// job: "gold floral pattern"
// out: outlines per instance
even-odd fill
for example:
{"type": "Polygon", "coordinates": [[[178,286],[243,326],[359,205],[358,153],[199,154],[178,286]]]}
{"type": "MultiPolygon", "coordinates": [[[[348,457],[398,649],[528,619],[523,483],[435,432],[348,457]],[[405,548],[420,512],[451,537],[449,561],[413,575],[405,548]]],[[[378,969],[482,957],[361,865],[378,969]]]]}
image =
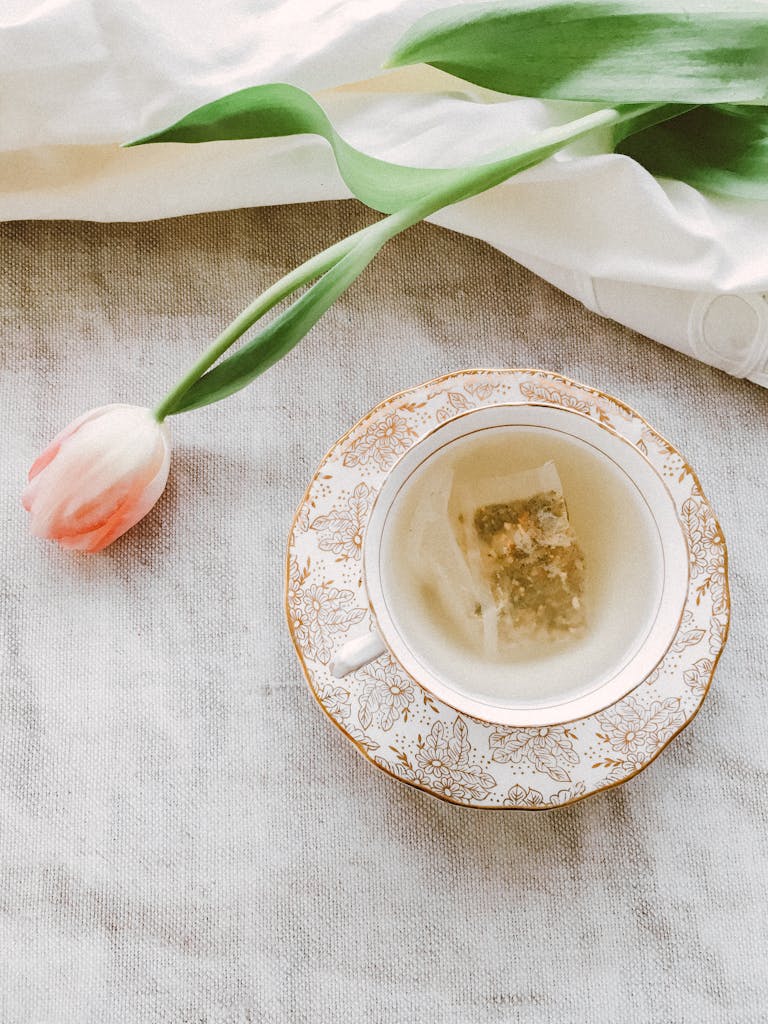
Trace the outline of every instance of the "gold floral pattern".
{"type": "Polygon", "coordinates": [[[548,804],[552,807],[563,806],[572,803],[588,794],[586,785],[584,781],[580,781],[569,787],[561,789],[548,796],[548,804]]]}
{"type": "Polygon", "coordinates": [[[457,390],[447,390],[444,394],[447,403],[437,411],[436,418],[438,423],[443,423],[453,418],[459,413],[464,412],[476,407],[475,403],[469,400],[464,392],[457,390]]]}
{"type": "Polygon", "coordinates": [[[546,797],[541,791],[531,787],[526,788],[518,783],[509,788],[504,800],[504,806],[511,808],[543,809],[549,807],[561,806],[572,802],[585,794],[586,788],[582,781],[567,788],[562,789],[546,797]]]}
{"type": "Polygon", "coordinates": [[[695,646],[700,643],[704,635],[704,630],[699,628],[691,628],[680,632],[670,651],[674,653],[681,653],[688,647],[695,646]]]}
{"type": "Polygon", "coordinates": [[[347,467],[365,466],[370,463],[380,470],[389,469],[410,446],[416,438],[416,432],[403,417],[391,411],[370,424],[350,445],[343,458],[343,465],[347,467]]]}
{"type": "Polygon", "coordinates": [[[714,614],[721,614],[727,607],[727,583],[725,573],[724,540],[711,508],[701,495],[687,499],[683,504],[681,510],[681,520],[688,539],[691,577],[696,581],[696,597],[699,604],[707,592],[712,596],[714,614]]]}
{"type": "Polygon", "coordinates": [[[711,618],[709,632],[708,649],[711,656],[717,658],[720,652],[723,648],[727,638],[729,621],[728,610],[723,613],[718,613],[711,618]]]}
{"type": "Polygon", "coordinates": [[[492,751],[492,758],[495,762],[517,764],[525,761],[537,772],[545,773],[555,780],[567,782],[571,781],[571,777],[565,767],[577,764],[579,759],[573,745],[575,734],[569,729],[557,726],[537,728],[519,728],[508,726],[495,726],[489,740],[489,745],[492,751]]]}
{"type": "Polygon", "coordinates": [[[335,719],[345,722],[351,718],[351,699],[349,691],[340,686],[333,685],[329,685],[322,690],[319,694],[321,700],[325,708],[335,719]]]}
{"type": "Polygon", "coordinates": [[[441,404],[436,408],[435,419],[437,423],[443,423],[453,418],[458,414],[477,408],[488,401],[491,396],[498,393],[504,386],[502,381],[480,378],[463,381],[462,387],[442,386],[429,393],[429,398],[434,401],[439,398],[441,404]]]}
{"type": "Polygon", "coordinates": [[[486,379],[468,380],[464,385],[464,389],[466,393],[477,399],[479,403],[484,403],[493,395],[499,391],[503,386],[502,382],[486,379]]]}
{"type": "Polygon", "coordinates": [[[444,722],[435,722],[426,738],[418,737],[416,756],[413,760],[404,752],[391,745],[390,750],[397,756],[394,762],[379,757],[375,763],[392,775],[451,801],[463,803],[473,799],[484,799],[497,784],[495,778],[483,769],[481,763],[472,760],[470,756],[474,751],[468,737],[467,724],[458,716],[450,727],[444,722]]]}
{"type": "Polygon", "coordinates": [[[629,756],[622,759],[617,759],[605,758],[601,765],[601,769],[606,771],[606,780],[613,785],[622,782],[640,772],[649,763],[645,759],[639,756],[629,756]]]}
{"type": "Polygon", "coordinates": [[[363,729],[367,729],[374,722],[384,731],[389,731],[400,718],[407,722],[409,710],[415,699],[415,686],[390,657],[385,656],[356,673],[354,678],[362,684],[358,693],[358,720],[363,729]]]}
{"type": "Polygon", "coordinates": [[[287,602],[293,634],[307,656],[324,664],[328,663],[340,637],[366,616],[366,610],[353,605],[356,597],[354,591],[336,588],[329,581],[308,584],[309,572],[309,561],[305,568],[300,570],[297,562],[292,562],[289,568],[287,602]]]}
{"type": "Polygon", "coordinates": [[[360,482],[342,504],[333,508],[329,513],[316,517],[310,526],[320,534],[318,544],[319,550],[333,552],[340,559],[360,559],[362,551],[363,532],[373,500],[373,492],[366,482],[360,482]]]}
{"type": "Polygon", "coordinates": [[[573,382],[547,374],[547,381],[531,381],[520,384],[520,391],[523,397],[533,402],[546,402],[579,412],[589,416],[604,424],[615,427],[615,418],[624,421],[631,421],[634,415],[629,409],[607,395],[593,391],[573,382]]]}
{"type": "Polygon", "coordinates": [[[594,399],[587,396],[580,389],[570,387],[562,383],[549,381],[545,383],[526,382],[520,385],[520,392],[528,400],[534,402],[545,402],[558,405],[590,416],[595,410],[594,399]]]}
{"type": "Polygon", "coordinates": [[[519,808],[523,807],[536,808],[544,806],[546,801],[542,792],[533,788],[527,788],[518,784],[514,784],[508,791],[504,801],[504,805],[511,808],[519,808]]]}
{"type": "Polygon", "coordinates": [[[664,455],[677,454],[670,444],[654,430],[648,426],[644,426],[641,431],[640,437],[636,443],[638,448],[648,457],[652,453],[664,455]]]}
{"type": "Polygon", "coordinates": [[[291,605],[300,599],[301,588],[308,578],[311,564],[311,559],[307,559],[305,564],[301,568],[295,555],[291,554],[288,561],[287,586],[287,591],[286,596],[288,605],[291,605]]]}
{"type": "Polygon", "coordinates": [[[714,670],[714,665],[711,658],[701,658],[696,661],[693,666],[683,672],[683,678],[686,684],[696,697],[703,698],[709,685],[709,681],[714,670]]]}
{"type": "Polygon", "coordinates": [[[600,727],[597,737],[610,746],[611,750],[625,759],[650,754],[655,751],[681,727],[685,719],[680,698],[671,698],[643,703],[635,696],[630,695],[606,712],[599,713],[596,717],[600,727]]]}
{"type": "Polygon", "coordinates": [[[661,674],[661,668],[657,666],[644,681],[644,685],[648,686],[652,686],[658,681],[661,674]]]}
{"type": "Polygon", "coordinates": [[[302,505],[297,515],[296,524],[297,529],[303,531],[309,528],[310,516],[309,505],[302,505]]]}
{"type": "Polygon", "coordinates": [[[452,799],[460,799],[469,797],[482,798],[496,785],[496,780],[476,761],[471,760],[473,749],[469,741],[467,723],[458,715],[451,725],[442,721],[435,722],[426,736],[417,740],[416,761],[423,774],[441,794],[452,799]]]}
{"type": "Polygon", "coordinates": [[[286,578],[286,607],[290,630],[310,686],[326,712],[360,752],[389,775],[444,799],[475,807],[538,810],[562,806],[624,781],[645,768],[693,715],[704,698],[728,633],[729,611],[725,542],[695,475],[672,446],[622,403],[552,373],[527,370],[462,372],[422,385],[375,408],[334,447],[320,466],[297,513],[290,536],[286,578]],[[360,571],[360,542],[382,475],[424,432],[470,408],[501,401],[543,401],[569,408],[611,425],[641,450],[664,479],[674,499],[691,554],[691,583],[681,626],[666,658],[630,696],[591,718],[545,730],[519,729],[479,722],[438,702],[386,656],[343,681],[332,679],[328,666],[332,655],[367,614],[367,601],[360,571]]]}
{"type": "Polygon", "coordinates": [[[371,755],[380,748],[380,744],[376,740],[370,733],[360,729],[351,724],[349,725],[343,725],[342,728],[359,750],[363,751],[366,755],[371,755]]]}

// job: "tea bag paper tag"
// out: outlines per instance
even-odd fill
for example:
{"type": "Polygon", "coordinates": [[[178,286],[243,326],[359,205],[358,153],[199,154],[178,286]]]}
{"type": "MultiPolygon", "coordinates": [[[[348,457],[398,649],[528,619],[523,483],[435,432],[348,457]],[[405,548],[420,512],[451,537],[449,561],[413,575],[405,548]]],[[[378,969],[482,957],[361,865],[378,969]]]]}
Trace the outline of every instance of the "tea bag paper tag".
{"type": "Polygon", "coordinates": [[[448,506],[453,487],[453,470],[444,466],[416,508],[410,534],[408,557],[413,570],[419,574],[425,593],[430,600],[438,602],[454,628],[471,641],[478,619],[482,620],[485,646],[496,648],[496,617],[495,604],[487,583],[481,578],[474,577],[461,550],[450,521],[448,506]]]}

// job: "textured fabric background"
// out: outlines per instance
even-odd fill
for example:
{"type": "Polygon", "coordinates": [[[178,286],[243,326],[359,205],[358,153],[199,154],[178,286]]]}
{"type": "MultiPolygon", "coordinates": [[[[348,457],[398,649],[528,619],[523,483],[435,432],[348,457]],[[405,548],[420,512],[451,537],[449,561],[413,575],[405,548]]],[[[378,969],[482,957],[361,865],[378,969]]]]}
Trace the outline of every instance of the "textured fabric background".
{"type": "Polygon", "coordinates": [[[227,404],[172,420],[176,446],[169,490],[148,519],[99,556],[75,556],[28,537],[18,499],[27,464],[58,428],[90,406],[112,401],[152,403],[220,327],[276,276],[369,217],[354,204],[231,212],[135,226],[16,222],[0,227],[3,273],[0,287],[3,562],[1,582],[3,665],[0,687],[0,1023],[5,1024],[378,1024],[532,1022],[536,1024],[748,1024],[765,1021],[768,857],[768,757],[766,750],[766,392],[674,353],[595,316],[480,243],[424,225],[397,240],[291,356],[227,404]],[[374,772],[321,714],[305,686],[283,622],[283,548],[291,518],[314,466],[328,446],[377,400],[422,380],[465,366],[541,365],[610,391],[637,408],[688,455],[721,519],[730,547],[734,627],[710,696],[700,715],[651,768],[626,786],[557,812],[492,814],[445,805],[374,772]]]}

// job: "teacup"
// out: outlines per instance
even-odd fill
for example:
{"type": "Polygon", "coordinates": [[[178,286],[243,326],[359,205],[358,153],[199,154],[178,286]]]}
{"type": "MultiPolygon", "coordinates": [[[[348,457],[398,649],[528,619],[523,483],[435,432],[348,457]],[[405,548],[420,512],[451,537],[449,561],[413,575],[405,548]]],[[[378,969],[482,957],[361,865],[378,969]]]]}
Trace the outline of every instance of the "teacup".
{"type": "Polygon", "coordinates": [[[420,438],[391,469],[376,498],[364,536],[362,572],[375,629],[346,643],[333,658],[330,671],[339,678],[388,653],[425,690],[454,709],[485,721],[518,727],[545,727],[570,722],[599,712],[627,695],[653,672],[670,648],[680,623],[689,583],[689,553],[674,501],[661,476],[639,449],[605,424],[574,409],[541,403],[491,405],[458,415],[420,438]],[[428,481],[439,479],[438,469],[448,462],[471,483],[474,475],[506,462],[523,469],[554,460],[559,472],[571,526],[583,549],[587,583],[587,629],[564,644],[540,644],[490,659],[471,654],[453,634],[436,628],[428,607],[420,605],[402,540],[414,514],[414,495],[429,494],[428,481]]]}

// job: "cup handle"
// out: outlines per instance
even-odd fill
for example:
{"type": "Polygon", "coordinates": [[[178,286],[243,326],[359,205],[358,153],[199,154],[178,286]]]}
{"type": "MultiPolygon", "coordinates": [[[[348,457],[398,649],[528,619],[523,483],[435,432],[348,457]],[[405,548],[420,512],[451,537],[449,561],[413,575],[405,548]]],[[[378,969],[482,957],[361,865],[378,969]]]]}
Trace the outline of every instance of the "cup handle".
{"type": "Polygon", "coordinates": [[[376,659],[386,652],[387,646],[376,630],[348,641],[336,654],[330,664],[331,675],[336,678],[341,678],[353,672],[376,659]]]}

